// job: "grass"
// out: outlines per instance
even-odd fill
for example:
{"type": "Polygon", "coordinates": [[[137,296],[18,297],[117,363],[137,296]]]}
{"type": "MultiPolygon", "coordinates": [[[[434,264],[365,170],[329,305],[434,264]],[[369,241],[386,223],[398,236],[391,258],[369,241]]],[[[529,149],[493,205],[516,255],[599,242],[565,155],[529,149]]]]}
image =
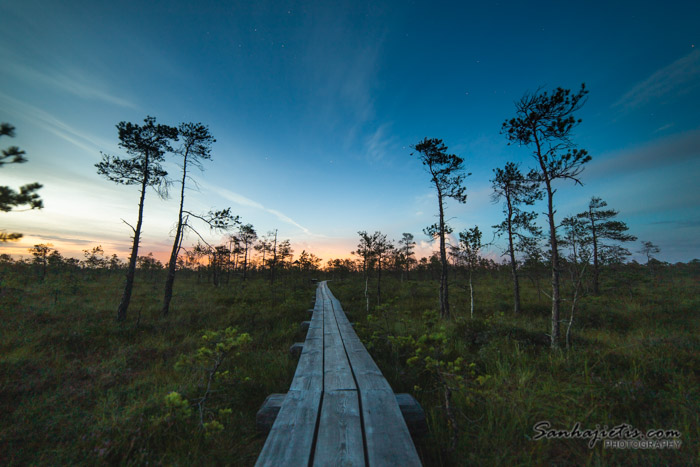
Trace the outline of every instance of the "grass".
{"type": "Polygon", "coordinates": [[[51,291],[55,284],[50,281],[23,287],[4,287],[2,297],[3,323],[0,347],[0,410],[2,414],[0,460],[3,465],[96,463],[113,462],[128,464],[158,463],[179,464],[219,463],[252,465],[265,439],[255,433],[255,413],[268,393],[286,391],[297,363],[286,354],[290,343],[301,338],[297,325],[304,317],[312,288],[289,287],[274,297],[267,284],[259,281],[227,288],[214,288],[193,278],[179,281],[173,303],[173,311],[167,319],[160,316],[160,291],[155,282],[138,281],[126,324],[115,323],[115,305],[120,297],[121,277],[96,274],[93,279],[82,282],[74,293],[62,293],[56,301],[51,291]],[[195,419],[159,424],[153,421],[167,412],[163,397],[174,390],[191,399],[202,394],[200,373],[174,370],[179,355],[193,353],[201,344],[201,335],[205,329],[222,329],[230,326],[251,334],[253,341],[245,353],[230,360],[227,366],[251,381],[218,386],[210,408],[233,408],[223,433],[206,438],[195,419]]]}
{"type": "MultiPolygon", "coordinates": [[[[691,465],[700,462],[699,424],[700,392],[696,381],[700,366],[698,269],[679,274],[670,267],[660,279],[638,278],[633,296],[613,293],[586,297],[579,306],[574,324],[572,349],[553,352],[548,347],[549,306],[546,302],[538,303],[536,291],[526,287],[523,291],[524,312],[519,316],[512,315],[507,281],[481,274],[474,320],[469,318],[469,293],[459,286],[452,289],[453,321],[439,323],[450,338],[443,352],[446,362],[458,355],[474,363],[483,384],[475,384],[452,396],[458,415],[459,436],[456,451],[450,452],[448,440],[452,434],[444,414],[440,388],[406,364],[406,355],[386,342],[391,335],[419,336],[432,331],[421,318],[425,310],[437,310],[437,283],[385,281],[383,296],[393,298],[384,305],[371,311],[372,319],[354,318],[366,324],[357,327],[394,390],[413,392],[427,413],[431,433],[417,445],[425,465],[691,465]],[[535,423],[548,420],[555,429],[570,429],[578,421],[582,428],[609,427],[625,423],[645,431],[652,428],[675,429],[681,432],[681,450],[604,450],[601,442],[591,450],[583,439],[533,441],[535,423]],[[415,384],[423,390],[413,391],[415,384]]],[[[349,282],[330,285],[349,313],[364,316],[363,284],[349,282]]],[[[568,319],[568,308],[562,315],[568,319]]]]}
{"type": "MultiPolygon", "coordinates": [[[[548,347],[549,303],[527,281],[523,281],[523,314],[513,317],[507,272],[479,273],[475,278],[476,306],[473,320],[469,316],[469,292],[461,275],[452,279],[451,300],[454,318],[449,321],[427,319],[438,310],[437,282],[428,280],[399,281],[387,274],[382,278],[384,303],[365,312],[364,283],[358,276],[329,284],[395,392],[411,392],[425,409],[430,432],[416,443],[424,465],[690,465],[700,463],[700,393],[697,382],[700,364],[698,269],[694,263],[666,268],[652,276],[631,266],[608,276],[602,296],[585,296],[579,306],[573,328],[573,349],[553,352],[548,347]],[[533,424],[547,419],[555,429],[569,429],[578,421],[582,428],[627,423],[639,429],[663,428],[681,431],[681,450],[604,450],[601,442],[591,450],[584,439],[533,440],[533,424]],[[440,331],[447,337],[440,354],[446,362],[461,357],[474,365],[463,386],[452,393],[459,436],[455,451],[450,450],[451,429],[445,416],[441,388],[432,374],[406,362],[416,348],[391,342],[389,336],[420,336],[440,331]]],[[[291,274],[274,289],[260,279],[214,287],[192,275],[176,280],[171,316],[160,317],[162,276],[140,272],[126,323],[114,322],[123,278],[106,272],[50,273],[44,282],[34,281],[34,272],[16,265],[3,265],[0,297],[3,323],[0,334],[0,461],[4,465],[94,464],[253,465],[265,439],[255,431],[255,414],[268,393],[287,392],[297,361],[288,355],[289,345],[304,338],[297,325],[304,319],[314,287],[291,274]],[[190,415],[165,403],[165,396],[175,390],[190,402],[203,395],[203,368],[175,369],[180,355],[193,355],[203,344],[203,332],[231,327],[250,334],[253,342],[223,365],[235,378],[217,382],[206,406],[225,429],[209,435],[200,427],[195,409],[190,415]],[[217,415],[219,409],[231,409],[231,414],[217,415]]]]}

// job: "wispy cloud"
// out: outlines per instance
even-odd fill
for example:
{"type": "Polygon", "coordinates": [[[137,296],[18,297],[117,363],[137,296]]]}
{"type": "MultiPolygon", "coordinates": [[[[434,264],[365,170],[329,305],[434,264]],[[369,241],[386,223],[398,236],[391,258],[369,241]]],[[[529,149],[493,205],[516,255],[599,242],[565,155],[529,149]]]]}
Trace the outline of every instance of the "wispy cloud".
{"type": "Polygon", "coordinates": [[[55,69],[49,72],[45,72],[17,63],[10,63],[6,70],[22,80],[31,80],[39,84],[51,86],[59,90],[67,92],[84,99],[98,100],[107,103],[127,108],[138,109],[137,105],[127,99],[114,94],[108,91],[105,85],[101,83],[98,79],[91,77],[83,70],[74,69],[62,71],[55,69]]]}
{"type": "Polygon", "coordinates": [[[95,153],[95,149],[103,149],[106,147],[112,147],[113,143],[108,143],[85,133],[77,130],[42,109],[26,103],[0,92],[0,101],[6,109],[19,116],[29,121],[33,122],[40,127],[86,151],[91,153],[95,153]]]}
{"type": "Polygon", "coordinates": [[[302,231],[307,235],[322,238],[326,236],[312,233],[311,231],[280,211],[266,207],[260,203],[242,195],[221,187],[210,184],[201,180],[197,180],[198,185],[199,185],[218,194],[219,196],[239,205],[249,207],[263,211],[273,215],[281,221],[294,226],[302,231]]]}
{"type": "Polygon", "coordinates": [[[673,122],[671,123],[670,123],[663,125],[655,130],[654,131],[653,133],[657,133],[662,132],[671,128],[675,126],[675,123],[673,122]]]}
{"type": "Polygon", "coordinates": [[[315,20],[309,30],[304,32],[306,46],[300,58],[301,67],[304,71],[302,78],[311,98],[308,107],[310,119],[329,133],[335,134],[341,146],[346,150],[364,150],[367,134],[375,129],[367,127],[376,117],[376,88],[380,85],[379,74],[390,17],[374,14],[358,18],[358,23],[351,26],[348,20],[349,16],[342,13],[346,10],[350,14],[356,8],[350,4],[340,7],[334,3],[323,3],[314,7],[315,20]],[[358,28],[362,30],[362,34],[357,33],[358,28]]]}
{"type": "Polygon", "coordinates": [[[696,50],[677,60],[671,64],[655,72],[645,80],[637,84],[612,105],[625,110],[630,110],[644,105],[654,100],[669,96],[673,94],[680,95],[688,92],[692,89],[700,86],[700,50],[696,50]]]}
{"type": "Polygon", "coordinates": [[[697,159],[700,155],[700,128],[692,131],[681,133],[655,141],[651,143],[611,154],[603,155],[599,158],[594,158],[585,172],[586,178],[607,175],[612,175],[663,167],[697,159]]]}
{"type": "Polygon", "coordinates": [[[366,138],[365,145],[367,158],[372,162],[378,162],[385,159],[391,145],[395,143],[395,138],[387,133],[391,125],[388,122],[379,126],[370,136],[366,138]]]}
{"type": "Polygon", "coordinates": [[[650,222],[650,224],[655,225],[672,225],[676,228],[687,228],[700,227],[700,219],[682,219],[678,220],[669,220],[650,222]]]}

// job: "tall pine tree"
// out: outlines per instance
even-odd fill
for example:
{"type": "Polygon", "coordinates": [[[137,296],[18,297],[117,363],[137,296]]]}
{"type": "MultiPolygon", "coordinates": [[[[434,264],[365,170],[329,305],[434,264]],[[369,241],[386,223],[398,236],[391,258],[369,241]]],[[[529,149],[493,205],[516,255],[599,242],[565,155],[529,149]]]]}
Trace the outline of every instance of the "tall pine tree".
{"type": "Polygon", "coordinates": [[[98,173],[113,182],[125,185],[138,185],[140,192],[136,227],[131,226],[133,233],[133,239],[123,294],[117,312],[117,321],[125,321],[132,292],[143,220],[143,212],[146,193],[148,187],[158,188],[161,195],[165,194],[164,190],[167,173],[161,165],[167,152],[172,151],[171,142],[177,140],[178,134],[177,128],[156,123],[155,117],[147,116],[143,125],[122,121],[117,125],[119,141],[119,145],[131,157],[123,158],[103,154],[101,162],[95,164],[98,173]]]}
{"type": "Polygon", "coordinates": [[[592,160],[586,150],[577,149],[571,139],[574,129],[581,121],[573,116],[585,104],[587,92],[583,83],[578,93],[572,93],[569,89],[558,88],[551,94],[539,90],[533,94],[527,92],[516,104],[516,117],[505,121],[502,126],[502,131],[510,143],[515,143],[533,148],[533,156],[536,162],[536,180],[544,186],[547,197],[547,210],[552,276],[551,348],[559,348],[560,340],[560,267],[554,199],[555,189],[553,185],[557,180],[571,180],[578,184],[582,184],[578,178],[583,169],[584,164],[592,160]]]}
{"type": "Polygon", "coordinates": [[[441,139],[425,138],[413,147],[416,154],[430,176],[438,197],[438,223],[427,228],[426,232],[431,236],[437,236],[439,240],[439,249],[441,268],[439,295],[441,316],[449,319],[450,313],[448,295],[448,264],[446,248],[446,238],[449,228],[446,223],[445,216],[445,204],[448,198],[463,204],[467,201],[466,189],[463,185],[464,180],[469,174],[464,174],[463,159],[456,155],[447,153],[448,148],[441,139]]]}

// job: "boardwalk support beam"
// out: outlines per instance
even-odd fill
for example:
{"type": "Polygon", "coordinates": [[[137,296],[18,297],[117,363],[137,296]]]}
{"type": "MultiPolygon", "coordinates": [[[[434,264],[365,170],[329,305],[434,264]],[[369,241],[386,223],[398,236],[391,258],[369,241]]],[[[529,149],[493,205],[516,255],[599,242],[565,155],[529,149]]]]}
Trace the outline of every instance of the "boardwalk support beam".
{"type": "Polygon", "coordinates": [[[297,342],[298,343],[295,343],[290,347],[289,352],[292,356],[298,358],[301,354],[303,350],[304,344],[305,343],[301,343],[297,342]]]}

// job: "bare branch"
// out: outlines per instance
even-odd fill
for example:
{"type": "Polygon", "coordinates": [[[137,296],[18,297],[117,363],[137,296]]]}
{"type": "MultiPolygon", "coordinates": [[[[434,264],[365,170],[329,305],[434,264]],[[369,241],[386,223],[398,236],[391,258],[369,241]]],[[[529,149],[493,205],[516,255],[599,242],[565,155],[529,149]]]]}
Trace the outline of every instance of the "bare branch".
{"type": "Polygon", "coordinates": [[[121,219],[121,221],[131,228],[134,233],[136,233],[136,229],[133,226],[123,219],[121,219]]]}

